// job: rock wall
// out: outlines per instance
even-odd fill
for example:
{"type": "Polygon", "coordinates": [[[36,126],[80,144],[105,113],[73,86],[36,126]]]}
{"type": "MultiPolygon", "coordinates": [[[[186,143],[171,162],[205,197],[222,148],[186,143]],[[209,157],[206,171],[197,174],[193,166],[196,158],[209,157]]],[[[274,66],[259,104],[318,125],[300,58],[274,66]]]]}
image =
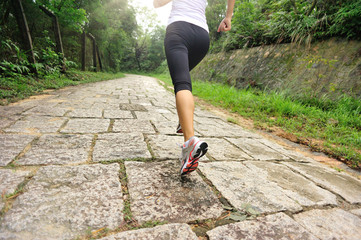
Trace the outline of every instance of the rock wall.
{"type": "Polygon", "coordinates": [[[325,41],[316,43],[309,46],[301,46],[294,44],[284,44],[264,46],[247,49],[236,50],[226,53],[208,54],[204,60],[192,71],[192,77],[199,80],[223,82],[240,88],[244,88],[249,86],[266,89],[289,91],[290,94],[305,94],[310,96],[319,97],[326,95],[330,97],[336,97],[345,93],[361,99],[361,42],[332,39],[325,41]]]}

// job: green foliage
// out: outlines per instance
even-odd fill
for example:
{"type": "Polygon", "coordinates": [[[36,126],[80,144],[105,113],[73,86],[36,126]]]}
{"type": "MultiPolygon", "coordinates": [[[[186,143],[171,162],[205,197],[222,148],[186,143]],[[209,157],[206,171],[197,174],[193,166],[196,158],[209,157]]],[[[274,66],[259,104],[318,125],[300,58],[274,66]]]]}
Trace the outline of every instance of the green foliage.
{"type": "MultiPolygon", "coordinates": [[[[291,42],[309,44],[314,40],[319,40],[331,37],[345,37],[349,39],[360,39],[361,33],[361,1],[357,0],[348,0],[344,1],[338,0],[250,0],[245,1],[236,0],[235,9],[232,24],[232,31],[216,38],[217,41],[213,43],[211,50],[215,52],[223,50],[227,51],[233,49],[256,46],[265,44],[291,42]]],[[[210,1],[207,13],[209,25],[212,26],[210,36],[214,35],[214,22],[221,20],[220,12],[225,12],[225,6],[220,4],[219,0],[210,1]],[[216,14],[209,13],[216,8],[216,14]]]]}
{"type": "Polygon", "coordinates": [[[360,38],[361,34],[361,1],[357,0],[351,1],[345,1],[342,5],[340,9],[333,15],[333,23],[329,30],[330,35],[340,36],[344,36],[348,38],[360,38]]]}

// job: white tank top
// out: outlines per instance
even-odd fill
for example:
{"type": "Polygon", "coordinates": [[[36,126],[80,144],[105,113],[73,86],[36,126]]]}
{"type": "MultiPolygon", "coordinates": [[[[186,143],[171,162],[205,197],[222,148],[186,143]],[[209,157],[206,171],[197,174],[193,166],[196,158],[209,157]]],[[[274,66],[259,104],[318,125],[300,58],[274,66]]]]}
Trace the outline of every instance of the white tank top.
{"type": "Polygon", "coordinates": [[[205,10],[207,5],[207,0],[173,0],[172,3],[172,8],[168,22],[168,26],[169,25],[174,22],[179,21],[183,21],[188,22],[203,28],[208,32],[209,32],[205,14],[205,10]]]}

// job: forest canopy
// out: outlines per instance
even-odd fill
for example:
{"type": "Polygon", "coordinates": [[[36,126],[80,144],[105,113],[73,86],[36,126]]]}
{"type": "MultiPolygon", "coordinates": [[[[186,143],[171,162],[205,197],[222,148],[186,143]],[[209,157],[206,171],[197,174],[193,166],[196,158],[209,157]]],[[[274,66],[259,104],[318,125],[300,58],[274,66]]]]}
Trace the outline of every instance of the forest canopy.
{"type": "MultiPolygon", "coordinates": [[[[19,0],[2,0],[0,4],[0,73],[4,78],[18,74],[29,74],[34,68],[39,73],[44,74],[59,71],[59,63],[63,58],[56,50],[52,20],[39,7],[43,7],[54,13],[58,19],[67,67],[81,67],[81,37],[83,32],[90,34],[95,38],[104,70],[117,72],[133,70],[144,71],[153,71],[161,66],[165,67],[163,45],[165,26],[159,26],[153,15],[149,13],[148,20],[151,28],[144,29],[144,24],[139,24],[143,19],[137,19],[137,12],[143,11],[143,15],[147,16],[147,9],[138,9],[133,7],[131,0],[21,0],[32,40],[34,51],[35,64],[28,60],[28,51],[22,43],[22,34],[19,30],[14,11],[14,3],[19,0]]],[[[314,41],[335,37],[351,39],[359,39],[361,35],[361,0],[236,0],[231,32],[221,34],[216,32],[217,26],[224,16],[226,7],[226,0],[208,0],[207,16],[212,44],[211,51],[215,52],[269,44],[293,42],[301,44],[309,44],[314,41]]],[[[86,64],[88,69],[92,70],[92,47],[91,42],[87,37],[86,48],[86,64]]]]}

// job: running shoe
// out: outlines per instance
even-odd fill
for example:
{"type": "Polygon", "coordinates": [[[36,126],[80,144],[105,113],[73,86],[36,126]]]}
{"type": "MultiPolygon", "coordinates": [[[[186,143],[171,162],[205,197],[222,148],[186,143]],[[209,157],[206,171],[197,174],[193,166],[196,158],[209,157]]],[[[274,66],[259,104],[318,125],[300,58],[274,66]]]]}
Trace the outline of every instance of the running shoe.
{"type": "Polygon", "coordinates": [[[198,138],[194,136],[181,146],[182,150],[182,154],[180,159],[182,167],[181,168],[181,175],[185,175],[190,173],[194,171],[198,166],[198,160],[204,155],[205,155],[208,149],[208,144],[205,142],[198,139],[198,138]]]}
{"type": "Polygon", "coordinates": [[[176,133],[183,133],[182,127],[181,126],[179,122],[176,130],[176,133]]]}

